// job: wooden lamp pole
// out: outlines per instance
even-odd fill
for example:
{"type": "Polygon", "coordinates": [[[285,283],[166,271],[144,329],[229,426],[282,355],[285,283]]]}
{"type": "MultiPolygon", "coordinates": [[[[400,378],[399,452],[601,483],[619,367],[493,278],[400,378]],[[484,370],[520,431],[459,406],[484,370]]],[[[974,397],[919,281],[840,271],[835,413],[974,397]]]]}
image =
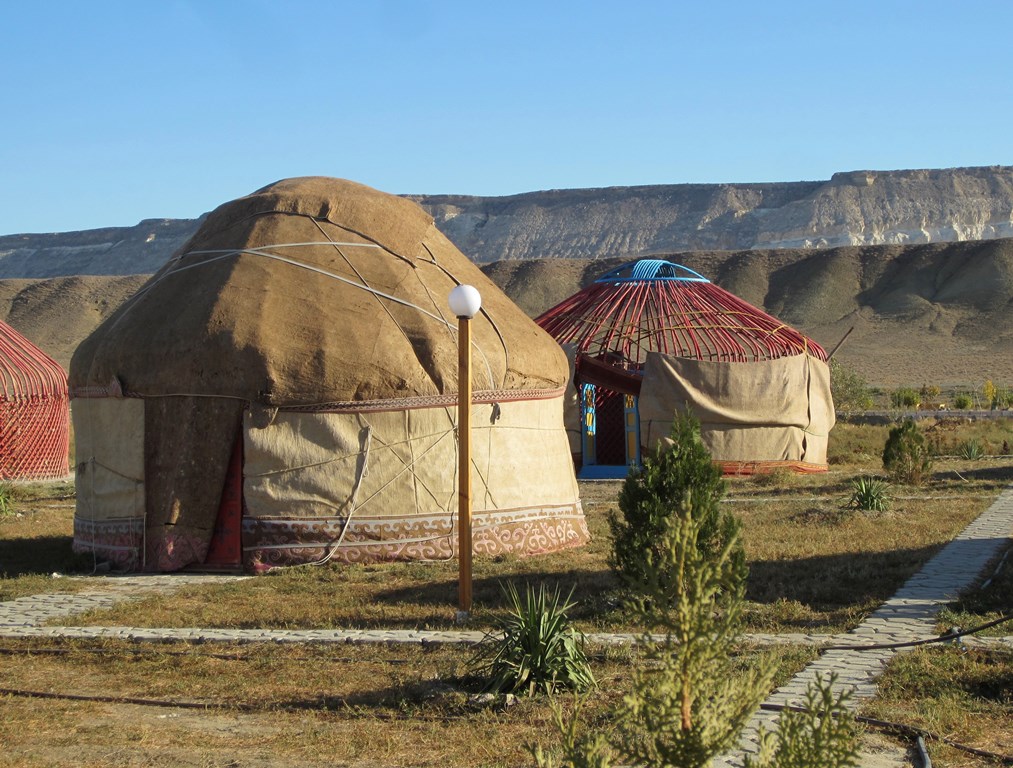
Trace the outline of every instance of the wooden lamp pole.
{"type": "Polygon", "coordinates": [[[471,363],[471,320],[481,307],[481,297],[477,289],[469,285],[459,285],[450,292],[448,303],[459,321],[458,422],[459,464],[458,470],[459,478],[458,551],[459,567],[459,605],[458,620],[468,619],[472,606],[472,507],[471,456],[471,416],[472,394],[471,363]]]}

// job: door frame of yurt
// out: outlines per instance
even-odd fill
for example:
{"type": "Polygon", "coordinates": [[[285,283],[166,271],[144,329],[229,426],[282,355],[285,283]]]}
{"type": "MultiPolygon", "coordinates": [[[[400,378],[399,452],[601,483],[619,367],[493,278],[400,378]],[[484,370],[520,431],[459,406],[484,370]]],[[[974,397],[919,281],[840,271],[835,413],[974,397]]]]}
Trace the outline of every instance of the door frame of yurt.
{"type": "Polygon", "coordinates": [[[639,391],[642,380],[640,376],[601,360],[580,356],[576,362],[580,413],[582,465],[578,476],[582,479],[614,479],[626,477],[632,469],[640,469],[642,460],[641,453],[639,408],[639,391]],[[601,445],[611,443],[623,444],[624,462],[603,463],[601,445]],[[621,397],[621,403],[615,403],[616,410],[621,404],[622,412],[621,419],[600,419],[600,410],[603,403],[610,403],[621,397]]]}

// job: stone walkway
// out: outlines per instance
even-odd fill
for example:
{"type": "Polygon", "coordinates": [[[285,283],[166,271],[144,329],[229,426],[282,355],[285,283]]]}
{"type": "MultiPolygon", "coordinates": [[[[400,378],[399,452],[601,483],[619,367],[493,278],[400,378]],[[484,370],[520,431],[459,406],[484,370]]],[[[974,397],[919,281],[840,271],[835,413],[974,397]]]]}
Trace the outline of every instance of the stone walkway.
{"type": "MultiPolygon", "coordinates": [[[[935,618],[939,610],[980,575],[990,559],[997,555],[1013,533],[1013,487],[1002,493],[993,504],[932,559],[893,596],[856,629],[834,640],[834,645],[856,645],[900,643],[936,637],[935,618]]],[[[836,691],[851,690],[851,708],[856,709],[863,701],[876,696],[876,680],[894,654],[908,649],[883,649],[879,650],[828,650],[785,685],[779,688],[765,702],[776,705],[796,705],[802,703],[807,686],[820,675],[826,680],[832,672],[837,674],[836,691]]],[[[738,752],[713,764],[717,766],[741,766],[743,753],[756,751],[757,729],[762,726],[769,731],[775,726],[778,714],[760,710],[745,729],[738,752]]],[[[914,764],[904,754],[863,754],[862,766],[905,766],[914,764]]]]}
{"type": "MultiPolygon", "coordinates": [[[[851,690],[853,709],[877,694],[876,680],[894,654],[908,649],[851,650],[845,646],[900,643],[935,638],[935,617],[941,607],[977,578],[987,564],[1013,536],[1013,490],[1012,486],[861,625],[843,636],[796,634],[746,636],[758,644],[789,643],[831,648],[768,698],[767,704],[792,705],[801,703],[808,685],[820,674],[826,679],[832,671],[837,674],[836,690],[851,690]]],[[[88,579],[98,586],[80,593],[37,595],[0,603],[0,638],[43,637],[114,638],[147,641],[322,643],[475,643],[484,636],[480,631],[362,630],[296,630],[42,626],[48,622],[157,593],[167,593],[188,585],[226,582],[249,577],[188,574],[115,576],[88,579]]],[[[755,752],[758,728],[773,729],[778,714],[760,710],[746,728],[738,752],[715,761],[715,768],[738,768],[746,752],[755,752]]],[[[898,768],[915,764],[901,749],[885,747],[863,753],[861,764],[864,768],[898,768]]],[[[622,634],[589,634],[591,644],[632,643],[637,636],[622,634]]],[[[1013,649],[1013,637],[987,641],[965,637],[965,644],[1002,644],[1013,649]]]]}

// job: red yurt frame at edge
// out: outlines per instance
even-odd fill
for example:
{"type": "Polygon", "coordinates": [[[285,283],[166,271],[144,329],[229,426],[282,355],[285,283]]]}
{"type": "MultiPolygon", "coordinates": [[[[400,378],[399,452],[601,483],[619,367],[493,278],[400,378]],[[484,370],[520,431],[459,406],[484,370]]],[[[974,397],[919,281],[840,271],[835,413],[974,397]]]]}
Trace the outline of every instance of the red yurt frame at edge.
{"type": "Polygon", "coordinates": [[[0,321],[0,379],[2,390],[0,397],[0,480],[31,480],[63,478],[69,476],[69,401],[67,373],[60,365],[10,326],[0,321]]]}
{"type": "MultiPolygon", "coordinates": [[[[825,370],[816,374],[827,381],[819,402],[829,402],[829,425],[833,424],[826,351],[803,334],[725,290],[689,268],[662,259],[637,260],[610,271],[585,288],[537,317],[535,322],[556,339],[573,359],[575,393],[572,411],[571,446],[583,478],[621,477],[640,465],[642,451],[652,440],[641,434],[639,403],[648,356],[696,362],[713,370],[725,364],[759,364],[795,357],[807,367],[803,376],[808,381],[810,364],[825,370]]],[[[825,448],[821,463],[775,458],[725,461],[714,455],[726,474],[751,474],[785,466],[797,472],[826,471],[825,448]]]]}

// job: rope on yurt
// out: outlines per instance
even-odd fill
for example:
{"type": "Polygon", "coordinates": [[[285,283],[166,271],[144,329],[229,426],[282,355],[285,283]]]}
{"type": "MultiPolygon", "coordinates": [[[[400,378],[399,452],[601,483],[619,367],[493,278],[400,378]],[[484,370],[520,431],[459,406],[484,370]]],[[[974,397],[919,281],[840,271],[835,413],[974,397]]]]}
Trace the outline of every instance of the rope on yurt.
{"type": "MultiPolygon", "coordinates": [[[[493,318],[488,313],[483,305],[479,310],[482,315],[489,323],[499,338],[504,357],[504,386],[505,380],[506,372],[510,370],[510,362],[509,349],[506,343],[504,335],[493,318]]],[[[483,356],[487,367],[490,383],[494,389],[496,388],[493,382],[493,378],[490,365],[484,352],[475,343],[474,345],[483,356]]],[[[433,264],[438,268],[457,285],[460,284],[456,277],[441,265],[436,262],[434,257],[433,264]]]]}
{"type": "Polygon", "coordinates": [[[337,540],[332,544],[323,558],[318,561],[305,564],[310,566],[325,565],[330,561],[341,546],[351,523],[352,518],[357,508],[357,498],[363,479],[368,472],[368,462],[372,440],[373,431],[371,425],[366,424],[366,431],[362,449],[359,454],[362,458],[360,466],[356,476],[349,502],[349,510],[340,534],[337,540]]]}
{"type": "MultiPolygon", "coordinates": [[[[247,255],[264,257],[310,271],[366,291],[376,296],[415,310],[428,317],[454,330],[454,324],[443,317],[433,313],[411,302],[373,288],[364,282],[356,282],[324,269],[298,261],[267,252],[266,248],[291,247],[309,245],[330,245],[330,243],[293,243],[289,244],[262,246],[254,249],[241,249],[228,251],[225,255],[247,255]]],[[[495,388],[494,378],[491,370],[491,366],[485,353],[478,345],[472,343],[482,357],[486,367],[491,388],[495,388]]],[[[191,251],[190,254],[215,253],[219,251],[191,251]]],[[[192,267],[199,266],[209,262],[201,262],[200,264],[188,265],[192,267]]]]}
{"type": "MultiPolygon", "coordinates": [[[[327,564],[337,552],[347,532],[353,512],[363,509],[378,495],[406,472],[413,469],[416,462],[422,459],[440,443],[448,435],[455,433],[453,428],[441,432],[430,433],[421,437],[426,438],[436,438],[432,444],[418,456],[414,456],[395,474],[359,504],[357,498],[362,479],[366,474],[366,460],[362,465],[362,471],[357,477],[352,499],[352,505],[338,539],[334,544],[328,545],[330,551],[318,561],[285,566],[272,566],[271,571],[327,564]]],[[[413,438],[387,443],[373,433],[372,428],[367,425],[368,432],[366,446],[368,452],[371,448],[374,436],[384,449],[390,449],[396,446],[410,444],[413,438]]],[[[280,474],[313,466],[321,466],[351,455],[347,455],[301,467],[288,468],[265,474],[280,474]]],[[[436,540],[444,536],[431,536],[428,540],[436,540]]],[[[449,409],[445,409],[450,420],[449,409]]],[[[426,490],[435,497],[427,486],[426,490]]]]}

